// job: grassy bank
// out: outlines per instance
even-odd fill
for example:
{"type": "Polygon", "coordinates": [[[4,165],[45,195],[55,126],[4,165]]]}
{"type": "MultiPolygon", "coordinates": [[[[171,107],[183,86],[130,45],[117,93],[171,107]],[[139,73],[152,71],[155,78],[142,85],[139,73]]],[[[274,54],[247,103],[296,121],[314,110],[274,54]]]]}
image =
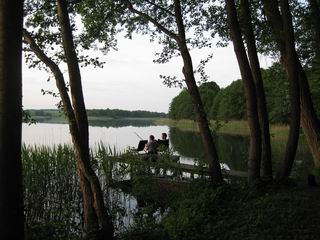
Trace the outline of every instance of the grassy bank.
{"type": "MultiPolygon", "coordinates": [[[[211,119],[210,123],[213,128],[216,129],[217,133],[229,134],[240,135],[249,135],[250,131],[247,121],[231,120],[233,121],[221,121],[217,122],[211,119]]],[[[176,127],[182,130],[191,131],[198,131],[198,127],[196,122],[192,120],[175,120],[167,119],[161,118],[163,119],[157,119],[155,123],[161,124],[165,124],[169,126],[176,127]]],[[[270,125],[270,133],[272,138],[277,139],[284,140],[287,138],[289,129],[288,125],[282,125],[270,125]]]]}
{"type": "Polygon", "coordinates": [[[136,226],[123,235],[121,239],[169,239],[173,240],[186,239],[203,240],[207,239],[254,240],[260,239],[265,240],[317,239],[320,233],[318,211],[320,204],[318,200],[320,196],[319,189],[293,186],[279,186],[277,185],[269,186],[259,190],[250,190],[242,185],[234,184],[228,184],[221,186],[213,186],[206,182],[193,182],[183,190],[175,194],[170,203],[170,210],[163,218],[161,222],[157,223],[150,221],[150,224],[136,226]]]}

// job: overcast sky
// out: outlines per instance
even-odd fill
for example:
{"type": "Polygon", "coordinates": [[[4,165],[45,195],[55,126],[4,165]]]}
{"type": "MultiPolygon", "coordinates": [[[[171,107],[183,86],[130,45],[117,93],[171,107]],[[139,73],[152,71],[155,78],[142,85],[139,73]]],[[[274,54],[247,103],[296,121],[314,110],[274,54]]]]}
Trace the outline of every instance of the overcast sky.
{"type": "MultiPolygon", "coordinates": [[[[174,75],[182,77],[181,71],[182,67],[182,62],[180,58],[174,59],[166,64],[156,64],[151,60],[155,59],[154,53],[161,48],[155,43],[150,43],[148,36],[136,36],[132,40],[121,38],[118,45],[118,51],[113,51],[104,56],[101,54],[101,60],[106,62],[104,68],[97,68],[89,67],[81,69],[84,95],[87,109],[100,108],[115,108],[129,110],[143,110],[163,112],[167,112],[171,101],[182,89],[177,88],[169,88],[163,84],[159,75],[174,75]]],[[[206,71],[209,76],[209,81],[215,81],[220,87],[224,87],[228,85],[233,81],[240,78],[239,70],[232,46],[225,48],[215,48],[190,52],[193,58],[194,66],[198,65],[200,60],[206,58],[208,54],[213,53],[213,59],[207,64],[206,71]]],[[[58,100],[49,95],[45,96],[41,95],[41,89],[57,91],[53,81],[47,82],[49,76],[46,72],[35,69],[29,69],[24,65],[23,72],[23,103],[24,109],[31,109],[56,108],[55,104],[58,100]]],[[[271,65],[265,59],[261,59],[261,64],[263,67],[271,65]]]]}

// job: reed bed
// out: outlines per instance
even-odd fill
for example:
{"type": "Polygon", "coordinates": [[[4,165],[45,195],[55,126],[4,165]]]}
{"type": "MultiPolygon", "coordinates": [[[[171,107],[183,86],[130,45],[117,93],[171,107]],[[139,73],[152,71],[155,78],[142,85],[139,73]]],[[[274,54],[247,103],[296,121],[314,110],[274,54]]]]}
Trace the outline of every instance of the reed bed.
{"type": "Polygon", "coordinates": [[[57,234],[68,239],[76,238],[81,231],[80,225],[82,216],[81,207],[81,198],[79,190],[79,183],[76,171],[74,152],[71,147],[67,145],[59,145],[51,147],[43,146],[29,146],[23,145],[22,152],[24,182],[24,199],[26,222],[26,227],[31,239],[35,238],[34,234],[41,238],[47,237],[54,240],[57,234]]]}
{"type": "MultiPolygon", "coordinates": [[[[69,145],[41,146],[22,145],[22,154],[24,182],[24,201],[26,221],[26,229],[27,239],[81,239],[83,217],[81,193],[77,174],[76,163],[73,147],[69,145]]],[[[127,172],[122,168],[118,168],[111,159],[122,154],[111,147],[98,144],[91,152],[92,167],[93,167],[100,180],[106,203],[116,224],[116,231],[119,232],[129,227],[130,223],[130,215],[135,207],[134,198],[128,194],[124,193],[119,189],[110,189],[112,179],[123,179],[127,172]]]]}

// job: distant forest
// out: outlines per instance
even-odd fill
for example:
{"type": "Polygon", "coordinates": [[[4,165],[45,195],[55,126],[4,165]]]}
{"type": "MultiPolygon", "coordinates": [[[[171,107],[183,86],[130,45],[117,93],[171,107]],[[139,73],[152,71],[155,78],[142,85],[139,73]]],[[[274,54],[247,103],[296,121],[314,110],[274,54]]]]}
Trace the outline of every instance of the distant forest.
{"type": "MultiPolygon", "coordinates": [[[[199,86],[199,91],[206,111],[209,119],[230,120],[239,120],[246,119],[246,104],[242,80],[236,80],[226,87],[221,89],[215,82],[206,82],[199,86]]],[[[267,69],[262,69],[262,74],[265,91],[270,123],[288,123],[290,116],[289,94],[288,89],[289,82],[288,82],[286,73],[280,64],[276,63],[267,69]]],[[[195,115],[191,99],[186,89],[184,89],[171,102],[168,115],[172,119],[195,119],[195,115]]],[[[319,72],[308,72],[308,74],[313,103],[319,117],[320,111],[320,89],[319,72]]]]}
{"type": "MultiPolygon", "coordinates": [[[[88,117],[95,118],[110,118],[114,119],[119,118],[163,118],[168,117],[166,113],[157,112],[153,112],[141,110],[132,111],[116,109],[112,109],[106,108],[108,109],[91,109],[87,110],[88,117]]],[[[36,110],[32,109],[30,110],[26,110],[27,114],[28,112],[31,117],[43,117],[41,118],[57,117],[61,115],[58,110],[52,109],[46,109],[36,110]]]]}

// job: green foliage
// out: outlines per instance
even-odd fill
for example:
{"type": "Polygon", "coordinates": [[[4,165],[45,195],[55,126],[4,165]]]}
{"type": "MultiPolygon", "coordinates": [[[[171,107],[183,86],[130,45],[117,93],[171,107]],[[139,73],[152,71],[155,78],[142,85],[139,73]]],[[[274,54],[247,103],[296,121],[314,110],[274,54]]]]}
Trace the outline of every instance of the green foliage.
{"type": "Polygon", "coordinates": [[[33,147],[24,145],[22,149],[22,154],[24,181],[24,200],[26,224],[26,232],[29,239],[75,239],[79,237],[81,231],[81,227],[79,221],[81,217],[79,184],[76,170],[74,154],[72,148],[60,145],[52,148],[46,147],[33,147]]]}
{"type": "Polygon", "coordinates": [[[183,89],[180,94],[174,98],[173,99],[170,105],[169,112],[168,114],[171,119],[195,119],[194,112],[191,98],[190,96],[186,89],[183,89]]]}
{"type": "MultiPolygon", "coordinates": [[[[50,1],[40,0],[36,1],[30,0],[26,0],[24,4],[25,15],[24,20],[24,28],[28,30],[38,45],[50,59],[58,65],[62,62],[66,61],[65,55],[63,49],[59,23],[57,13],[56,1],[50,1]]],[[[79,62],[82,67],[89,65],[92,65],[96,67],[102,67],[104,62],[102,62],[97,59],[86,54],[85,50],[88,50],[91,45],[89,46],[83,41],[82,36],[81,27],[77,27],[75,7],[74,3],[68,5],[69,16],[75,45],[79,62]]],[[[34,53],[30,50],[28,45],[24,45],[25,61],[30,68],[37,68],[49,71],[45,64],[38,60],[34,53]]]]}
{"type": "Polygon", "coordinates": [[[221,90],[216,98],[210,110],[211,114],[208,115],[211,116],[215,119],[232,120],[237,120],[245,118],[245,108],[246,110],[243,86],[241,79],[233,82],[227,87],[221,90]]]}
{"type": "MultiPolygon", "coordinates": [[[[120,118],[165,118],[166,114],[165,113],[157,112],[153,112],[140,110],[132,111],[117,109],[112,109],[106,108],[108,109],[88,109],[87,112],[88,117],[107,118],[117,119],[120,118]]],[[[33,117],[42,118],[59,117],[59,113],[57,110],[49,109],[45,109],[43,110],[28,110],[28,113],[33,117]]]]}
{"type": "MultiPolygon", "coordinates": [[[[176,22],[174,11],[174,4],[170,1],[142,1],[138,0],[96,1],[88,0],[90,1],[82,1],[78,7],[78,11],[81,15],[84,23],[86,39],[93,41],[98,40],[104,43],[106,47],[115,40],[114,35],[121,31],[125,31],[127,37],[131,38],[133,33],[149,34],[151,41],[158,41],[163,47],[163,51],[157,54],[159,58],[154,62],[164,63],[174,56],[178,53],[178,47],[175,41],[166,33],[161,29],[155,26],[150,20],[151,18],[155,21],[159,23],[162,27],[175,34],[177,33],[176,22]],[[139,12],[144,14],[139,14],[139,12]]],[[[186,42],[190,44],[190,47],[204,47],[210,45],[209,39],[204,36],[203,26],[206,22],[203,13],[208,7],[210,2],[215,2],[206,0],[196,1],[190,0],[188,1],[181,1],[182,14],[184,18],[185,29],[189,36],[186,42]]]]}
{"type": "Polygon", "coordinates": [[[22,122],[29,124],[27,125],[35,124],[35,121],[31,116],[30,112],[27,110],[22,110],[22,122]]]}
{"type": "MultiPolygon", "coordinates": [[[[209,91],[207,95],[203,95],[205,87],[201,90],[201,84],[200,89],[202,95],[206,111],[211,119],[226,120],[241,120],[246,118],[246,105],[242,80],[238,80],[233,82],[228,86],[216,92],[209,91]]],[[[270,124],[271,123],[288,123],[289,121],[290,110],[289,101],[289,94],[288,90],[289,86],[286,73],[283,68],[279,63],[276,63],[267,69],[262,69],[262,75],[263,79],[270,124]]],[[[194,114],[191,105],[191,99],[188,98],[186,90],[184,90],[172,100],[169,112],[169,118],[174,119],[194,119],[194,114]]],[[[315,68],[307,70],[313,102],[316,112],[320,115],[320,90],[319,71],[315,68]]]]}
{"type": "Polygon", "coordinates": [[[309,81],[310,89],[314,106],[317,113],[318,117],[320,117],[320,64],[318,63],[319,64],[314,64],[312,68],[308,69],[307,74],[309,81]]]}
{"type": "Polygon", "coordinates": [[[153,112],[140,110],[132,111],[117,109],[112,109],[106,108],[108,109],[93,109],[87,110],[88,116],[99,117],[121,118],[165,118],[166,116],[166,114],[165,113],[153,112]]]}
{"type": "Polygon", "coordinates": [[[291,187],[281,188],[265,189],[259,192],[253,192],[238,185],[224,185],[215,187],[205,182],[192,183],[190,188],[178,195],[171,206],[171,210],[168,216],[163,221],[164,229],[169,235],[168,239],[200,239],[263,239],[268,240],[279,239],[317,239],[320,233],[318,227],[319,221],[316,210],[319,206],[318,198],[320,192],[307,189],[289,188],[291,187]]]}
{"type": "Polygon", "coordinates": [[[262,75],[264,82],[264,86],[268,111],[269,115],[269,119],[270,123],[288,123],[289,117],[289,93],[288,91],[289,87],[289,83],[287,79],[287,76],[284,70],[280,64],[275,64],[267,69],[262,71],[262,75]]]}
{"type": "MultiPolygon", "coordinates": [[[[180,94],[173,99],[170,105],[169,114],[168,112],[169,118],[176,119],[195,119],[195,114],[193,108],[192,101],[190,96],[186,89],[185,89],[180,92],[180,94]]],[[[220,89],[218,85],[214,82],[207,82],[200,85],[199,90],[204,106],[205,110],[208,112],[210,108],[211,108],[216,95],[217,95],[220,89]]]]}

